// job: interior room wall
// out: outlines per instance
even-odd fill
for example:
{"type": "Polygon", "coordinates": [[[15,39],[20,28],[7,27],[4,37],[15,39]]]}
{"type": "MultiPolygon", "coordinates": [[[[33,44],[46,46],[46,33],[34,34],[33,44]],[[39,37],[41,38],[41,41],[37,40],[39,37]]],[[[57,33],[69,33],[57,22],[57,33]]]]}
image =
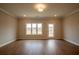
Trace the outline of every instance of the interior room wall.
{"type": "Polygon", "coordinates": [[[64,24],[63,22],[64,26],[64,38],[65,40],[77,45],[79,45],[79,11],[73,14],[68,17],[67,16],[64,20],[64,24]]]}
{"type": "Polygon", "coordinates": [[[17,39],[48,39],[48,25],[46,24],[51,24],[49,23],[54,24],[54,38],[57,39],[62,39],[63,38],[62,29],[62,22],[61,24],[62,20],[58,18],[45,17],[47,18],[34,18],[30,17],[32,18],[22,18],[18,19],[18,34],[17,39]],[[42,23],[43,25],[43,29],[42,27],[43,33],[42,35],[26,35],[26,24],[28,23],[42,23]]]}
{"type": "Polygon", "coordinates": [[[16,32],[17,24],[17,20],[14,18],[8,15],[3,12],[0,11],[0,47],[5,45],[16,40],[16,32]]]}

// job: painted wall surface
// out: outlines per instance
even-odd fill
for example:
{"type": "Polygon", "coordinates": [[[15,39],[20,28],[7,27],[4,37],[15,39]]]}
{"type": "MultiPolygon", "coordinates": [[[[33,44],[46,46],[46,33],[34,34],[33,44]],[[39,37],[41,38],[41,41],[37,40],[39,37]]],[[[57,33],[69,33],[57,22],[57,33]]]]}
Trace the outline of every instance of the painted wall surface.
{"type": "Polygon", "coordinates": [[[54,38],[58,39],[62,39],[63,35],[62,34],[62,20],[55,18],[20,18],[22,19],[18,19],[18,34],[17,38],[20,39],[48,39],[48,24],[54,24],[54,38]],[[26,35],[26,24],[28,23],[42,23],[43,27],[42,28],[43,34],[41,35],[26,35]]]}
{"type": "Polygon", "coordinates": [[[6,14],[2,12],[0,12],[0,46],[7,43],[7,42],[11,41],[16,40],[16,29],[17,25],[16,27],[17,23],[16,25],[17,21],[17,20],[6,14]]]}
{"type": "Polygon", "coordinates": [[[75,12],[77,13],[73,14],[70,16],[64,19],[64,39],[73,43],[79,45],[79,12],[75,12]]]}

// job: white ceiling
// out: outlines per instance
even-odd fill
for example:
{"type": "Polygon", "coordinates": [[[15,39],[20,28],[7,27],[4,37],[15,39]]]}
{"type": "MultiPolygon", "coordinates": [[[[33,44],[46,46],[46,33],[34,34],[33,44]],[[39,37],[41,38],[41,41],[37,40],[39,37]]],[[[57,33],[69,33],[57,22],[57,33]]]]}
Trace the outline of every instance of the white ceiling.
{"type": "Polygon", "coordinates": [[[79,4],[75,3],[77,4],[68,4],[64,3],[66,4],[58,3],[59,4],[53,3],[49,3],[45,4],[46,6],[46,10],[45,8],[44,12],[39,12],[33,7],[37,4],[31,3],[15,3],[17,4],[12,3],[6,4],[8,3],[4,4],[6,3],[2,4],[4,3],[0,4],[0,8],[1,8],[8,12],[16,17],[24,17],[22,16],[26,15],[26,17],[54,17],[55,13],[57,16],[58,17],[63,17],[67,15],[72,12],[73,12],[78,9],[79,9],[79,4]]]}

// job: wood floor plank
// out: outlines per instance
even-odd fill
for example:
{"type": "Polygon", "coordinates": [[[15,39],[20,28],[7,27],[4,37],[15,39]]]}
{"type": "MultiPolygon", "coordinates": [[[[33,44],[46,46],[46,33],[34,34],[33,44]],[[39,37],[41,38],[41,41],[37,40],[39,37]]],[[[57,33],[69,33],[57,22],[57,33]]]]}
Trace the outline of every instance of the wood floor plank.
{"type": "Polygon", "coordinates": [[[79,55],[79,46],[77,46],[63,40],[19,40],[17,41],[16,41],[12,43],[0,48],[0,55],[79,55]]]}

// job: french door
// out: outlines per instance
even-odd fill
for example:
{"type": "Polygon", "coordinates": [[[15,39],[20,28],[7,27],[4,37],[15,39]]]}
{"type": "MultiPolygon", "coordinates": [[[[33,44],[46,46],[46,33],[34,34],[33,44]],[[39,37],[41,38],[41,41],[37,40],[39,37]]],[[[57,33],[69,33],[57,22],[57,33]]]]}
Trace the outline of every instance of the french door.
{"type": "Polygon", "coordinates": [[[54,38],[54,24],[48,24],[48,37],[50,38],[54,38]]]}

